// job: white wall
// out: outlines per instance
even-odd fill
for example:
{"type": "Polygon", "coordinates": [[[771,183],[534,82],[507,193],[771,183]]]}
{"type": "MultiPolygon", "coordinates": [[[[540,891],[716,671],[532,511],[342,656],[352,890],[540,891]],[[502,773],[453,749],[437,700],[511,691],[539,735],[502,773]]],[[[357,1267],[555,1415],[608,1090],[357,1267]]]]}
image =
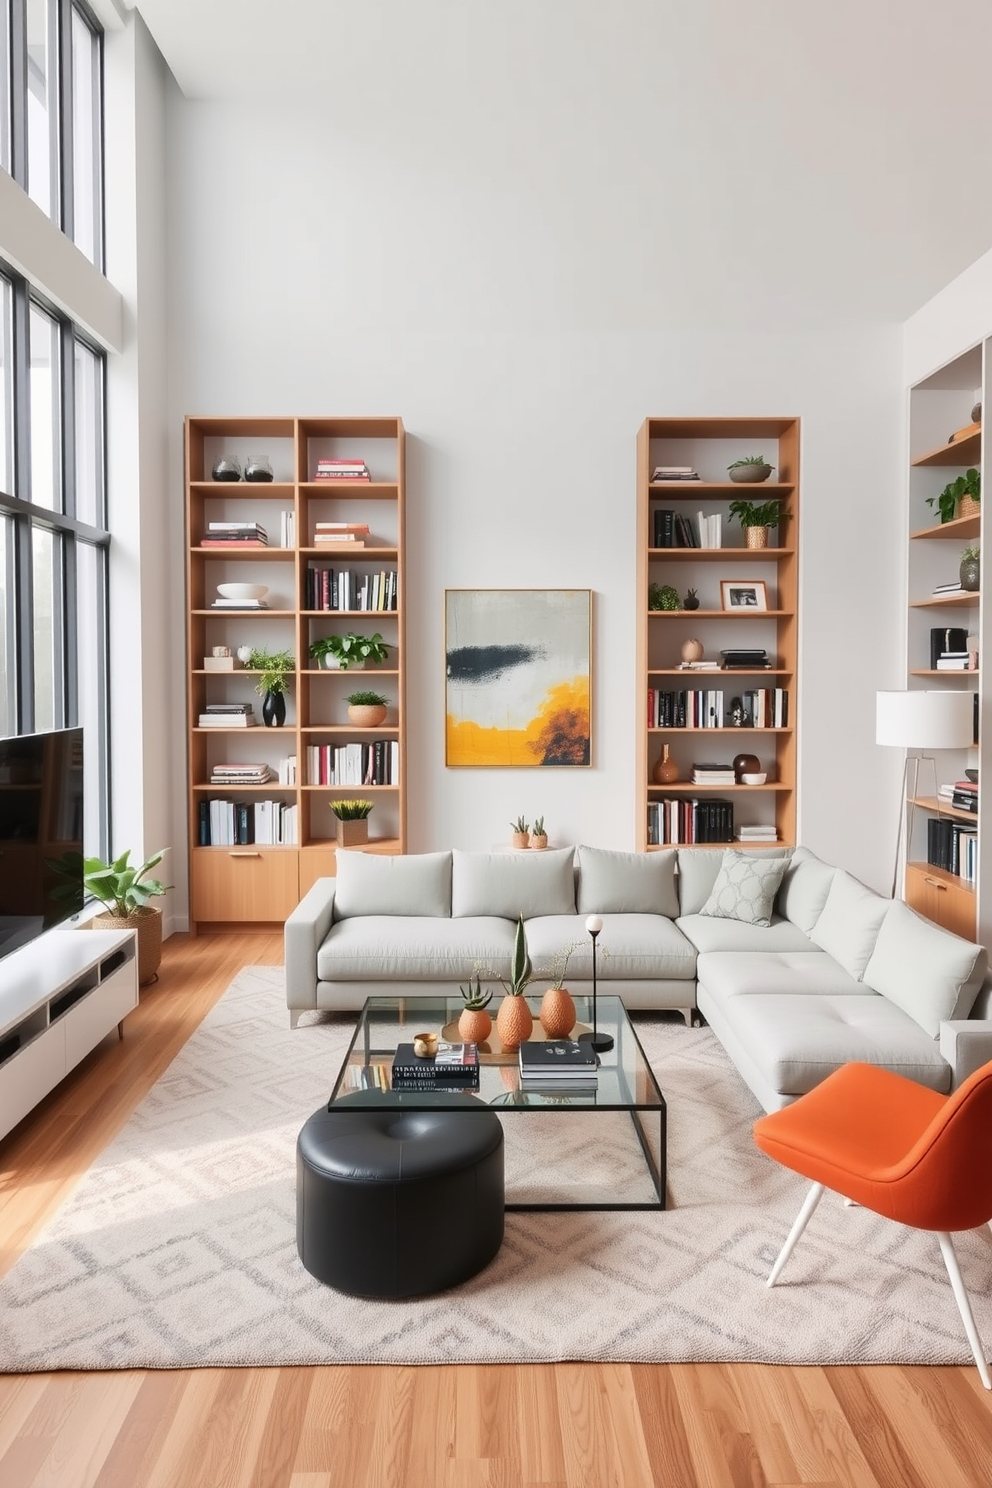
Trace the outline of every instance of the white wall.
{"type": "MultiPolygon", "coordinates": [[[[559,200],[541,162],[515,190],[488,188],[473,153],[471,129],[449,145],[445,170],[407,146],[395,156],[365,147],[318,107],[192,105],[173,93],[169,107],[170,413],[170,550],[176,574],[182,561],[180,418],[193,414],[400,414],[408,430],[411,848],[485,848],[506,839],[511,816],[543,813],[554,840],[630,847],[635,833],[633,637],[635,435],[645,415],[799,414],[804,430],[800,836],[813,848],[882,888],[889,880],[898,785],[890,759],[874,745],[874,691],[894,684],[901,634],[896,603],[902,564],[891,530],[901,452],[900,335],[894,325],[825,323],[812,283],[805,319],[753,282],[719,211],[694,225],[702,238],[722,232],[724,273],[731,282],[739,270],[737,323],[697,305],[691,326],[678,306],[678,285],[652,283],[650,242],[631,247],[600,229],[587,243],[573,201],[559,200]],[[446,769],[443,762],[443,593],[445,586],[536,586],[595,590],[594,767],[587,771],[473,771],[446,769]],[[636,331],[588,298],[596,285],[646,310],[636,331]]],[[[174,772],[173,841],[179,844],[185,825],[181,770],[174,772]]],[[[178,613],[173,628],[177,693],[181,628],[178,613]]]]}

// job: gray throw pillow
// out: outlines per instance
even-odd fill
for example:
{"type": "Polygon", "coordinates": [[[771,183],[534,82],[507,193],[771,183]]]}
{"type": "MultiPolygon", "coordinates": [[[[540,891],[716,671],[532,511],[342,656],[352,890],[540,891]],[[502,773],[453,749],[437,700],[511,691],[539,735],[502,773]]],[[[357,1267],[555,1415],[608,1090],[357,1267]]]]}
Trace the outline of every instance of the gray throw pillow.
{"type": "Polygon", "coordinates": [[[788,858],[756,858],[746,852],[726,850],[709,898],[699,911],[701,915],[732,920],[757,926],[769,927],[775,898],[789,864],[788,858]]]}

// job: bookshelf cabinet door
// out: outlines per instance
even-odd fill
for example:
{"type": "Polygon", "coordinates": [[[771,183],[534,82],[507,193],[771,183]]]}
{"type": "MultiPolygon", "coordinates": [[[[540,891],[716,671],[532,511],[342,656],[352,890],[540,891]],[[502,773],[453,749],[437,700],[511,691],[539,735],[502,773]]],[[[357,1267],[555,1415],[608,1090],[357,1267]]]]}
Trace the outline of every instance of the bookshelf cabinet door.
{"type": "Polygon", "coordinates": [[[976,895],[939,871],[927,866],[909,863],[906,868],[905,895],[908,906],[948,931],[973,941],[976,933],[976,895]]]}
{"type": "Polygon", "coordinates": [[[291,848],[232,847],[196,849],[192,853],[193,879],[193,894],[198,920],[206,922],[283,922],[299,901],[299,852],[291,848]]]}

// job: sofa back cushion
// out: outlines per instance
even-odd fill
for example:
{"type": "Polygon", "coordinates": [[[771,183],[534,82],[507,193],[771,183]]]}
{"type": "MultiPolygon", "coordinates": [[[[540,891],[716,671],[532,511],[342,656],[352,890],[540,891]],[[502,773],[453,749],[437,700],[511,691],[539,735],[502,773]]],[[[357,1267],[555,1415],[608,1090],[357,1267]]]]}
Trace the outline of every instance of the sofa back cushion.
{"type": "Polygon", "coordinates": [[[810,850],[798,846],[793,853],[776,900],[776,911],[809,936],[824,908],[834,876],[838,870],[817,857],[810,850]]]}
{"type": "Polygon", "coordinates": [[[446,852],[411,855],[385,856],[338,849],[336,854],[335,919],[339,920],[361,915],[385,915],[451,917],[452,853],[446,852]]]}
{"type": "Polygon", "coordinates": [[[568,848],[555,850],[497,853],[471,853],[452,850],[452,917],[497,916],[515,920],[522,913],[525,919],[536,916],[575,913],[574,849],[568,848]]]}
{"type": "Polygon", "coordinates": [[[586,846],[578,846],[577,853],[579,871],[577,898],[578,914],[632,913],[657,914],[673,919],[680,913],[675,880],[675,850],[644,853],[605,850],[586,846]]]}
{"type": "Polygon", "coordinates": [[[861,980],[873,950],[879,929],[891,902],[877,894],[844,870],[837,869],[835,873],[823,908],[810,933],[810,939],[823,950],[827,952],[856,979],[861,980]]]}
{"type": "MultiPolygon", "coordinates": [[[[722,856],[720,850],[684,847],[678,849],[678,876],[679,914],[687,915],[700,913],[710,896],[722,863],[722,856]]],[[[790,849],[782,847],[749,851],[749,857],[790,857],[790,849]]]]}
{"type": "Polygon", "coordinates": [[[865,983],[897,1005],[933,1037],[938,1038],[940,1021],[968,1018],[988,969],[985,949],[948,932],[916,914],[899,900],[889,904],[864,974],[865,983]]]}

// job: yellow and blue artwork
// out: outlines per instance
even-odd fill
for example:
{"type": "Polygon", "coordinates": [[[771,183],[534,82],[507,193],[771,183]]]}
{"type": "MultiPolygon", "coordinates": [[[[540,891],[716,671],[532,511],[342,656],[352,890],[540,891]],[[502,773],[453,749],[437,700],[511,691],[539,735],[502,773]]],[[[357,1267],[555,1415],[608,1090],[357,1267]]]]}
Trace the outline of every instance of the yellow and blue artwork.
{"type": "Polygon", "coordinates": [[[475,590],[459,589],[445,592],[446,707],[446,765],[452,766],[499,767],[587,766],[591,763],[590,702],[591,633],[591,590],[475,590]]]}

